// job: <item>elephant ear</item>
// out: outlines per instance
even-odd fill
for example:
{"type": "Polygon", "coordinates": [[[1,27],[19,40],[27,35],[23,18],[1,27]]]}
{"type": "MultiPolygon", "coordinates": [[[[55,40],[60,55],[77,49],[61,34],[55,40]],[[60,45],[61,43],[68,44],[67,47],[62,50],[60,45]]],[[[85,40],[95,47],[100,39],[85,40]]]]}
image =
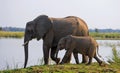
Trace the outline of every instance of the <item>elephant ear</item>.
{"type": "Polygon", "coordinates": [[[35,20],[34,18],[35,24],[35,26],[37,35],[37,39],[39,39],[43,37],[45,36],[43,35],[47,35],[46,34],[52,27],[52,22],[50,18],[48,16],[44,15],[42,15],[38,16],[35,20]]]}
{"type": "Polygon", "coordinates": [[[71,35],[68,35],[66,38],[66,46],[65,50],[67,50],[71,48],[72,43],[72,39],[71,35]]]}
{"type": "MultiPolygon", "coordinates": [[[[27,37],[28,38],[29,36],[29,39],[32,39],[31,35],[32,36],[36,37],[35,36],[35,30],[34,25],[35,27],[35,22],[33,21],[29,21],[28,23],[27,21],[25,32],[25,37],[27,37]]],[[[28,40],[28,41],[29,41],[30,40],[28,40]]]]}
{"type": "Polygon", "coordinates": [[[46,28],[44,29],[48,30],[50,27],[51,29],[52,23],[52,22],[50,18],[48,16],[44,15],[41,15],[37,17],[34,21],[36,22],[36,26],[39,26],[37,27],[42,26],[46,28]]]}
{"type": "Polygon", "coordinates": [[[30,21],[28,22],[27,22],[26,26],[26,30],[33,30],[31,31],[36,32],[34,31],[35,23],[34,21],[30,21]]]}

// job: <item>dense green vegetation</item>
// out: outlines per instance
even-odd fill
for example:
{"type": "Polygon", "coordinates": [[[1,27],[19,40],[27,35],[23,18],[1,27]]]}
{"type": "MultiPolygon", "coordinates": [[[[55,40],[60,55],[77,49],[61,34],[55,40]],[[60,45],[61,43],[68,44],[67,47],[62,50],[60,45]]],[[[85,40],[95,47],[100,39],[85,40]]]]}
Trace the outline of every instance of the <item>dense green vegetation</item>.
{"type": "Polygon", "coordinates": [[[117,51],[115,46],[112,46],[112,58],[109,58],[108,62],[111,64],[116,64],[120,66],[120,51],[117,51]]]}
{"type": "Polygon", "coordinates": [[[6,38],[10,37],[15,38],[22,38],[24,36],[24,32],[12,32],[4,31],[0,31],[0,37],[5,37],[6,38]]]}
{"type": "Polygon", "coordinates": [[[26,68],[19,69],[9,70],[0,71],[0,73],[119,73],[120,71],[120,66],[116,64],[106,65],[108,64],[101,66],[99,66],[98,63],[92,63],[91,65],[87,66],[84,64],[72,64],[58,65],[47,65],[37,66],[33,66],[26,68]]]}
{"type": "Polygon", "coordinates": [[[101,38],[102,40],[106,39],[104,40],[109,39],[116,39],[116,40],[120,39],[120,33],[115,32],[117,33],[102,33],[98,32],[100,33],[92,32],[91,31],[90,36],[91,36],[95,38],[100,40],[101,38]]]}
{"type": "MultiPolygon", "coordinates": [[[[120,39],[120,33],[108,33],[94,32],[90,32],[90,36],[94,37],[95,38],[100,40],[101,39],[103,40],[106,39],[104,40],[109,39],[117,39],[115,40],[120,39]]],[[[12,32],[0,31],[0,37],[9,37],[16,38],[20,38],[24,36],[24,32],[12,32]]]]}

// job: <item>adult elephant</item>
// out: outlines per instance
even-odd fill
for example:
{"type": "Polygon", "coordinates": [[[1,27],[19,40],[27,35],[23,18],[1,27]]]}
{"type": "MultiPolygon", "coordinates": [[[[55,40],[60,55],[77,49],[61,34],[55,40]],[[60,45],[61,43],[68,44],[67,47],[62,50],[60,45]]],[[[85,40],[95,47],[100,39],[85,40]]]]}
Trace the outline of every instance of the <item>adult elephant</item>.
{"type": "MultiPolygon", "coordinates": [[[[45,64],[48,64],[49,52],[50,54],[50,56],[52,59],[53,60],[57,63],[58,63],[60,59],[55,57],[56,50],[57,46],[58,43],[61,38],[66,36],[69,35],[84,36],[88,36],[89,34],[88,28],[86,23],[81,19],[77,17],[73,16],[69,16],[64,18],[49,18],[49,17],[45,15],[41,15],[39,16],[33,20],[27,23],[26,26],[24,38],[24,45],[23,43],[24,47],[25,57],[24,68],[26,67],[28,59],[28,47],[29,41],[33,39],[33,38],[37,38],[35,39],[40,40],[42,37],[43,41],[43,52],[44,60],[45,64]],[[51,54],[50,51],[50,47],[51,49],[51,54]]],[[[85,63],[86,62],[86,58],[87,57],[83,56],[83,61],[81,62],[85,63]]],[[[68,62],[70,61],[71,57],[69,57],[68,62]]]]}

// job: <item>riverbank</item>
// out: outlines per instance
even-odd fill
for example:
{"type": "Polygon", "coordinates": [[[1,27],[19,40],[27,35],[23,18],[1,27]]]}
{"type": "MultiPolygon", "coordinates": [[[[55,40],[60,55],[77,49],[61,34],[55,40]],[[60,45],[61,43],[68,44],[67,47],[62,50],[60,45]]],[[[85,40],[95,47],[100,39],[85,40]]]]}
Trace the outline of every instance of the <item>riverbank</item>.
{"type": "MultiPolygon", "coordinates": [[[[120,40],[120,33],[102,33],[98,32],[100,33],[90,32],[90,36],[91,36],[98,40],[120,40]]],[[[0,31],[0,37],[2,37],[9,38],[7,37],[12,38],[22,38],[24,36],[24,32],[10,32],[6,31],[8,32],[4,31],[0,31]]]]}
{"type": "Polygon", "coordinates": [[[0,39],[1,37],[6,38],[22,38],[24,36],[24,32],[16,32],[4,31],[0,31],[0,39]]]}
{"type": "Polygon", "coordinates": [[[99,33],[94,32],[90,32],[90,36],[91,36],[98,40],[120,40],[120,33],[115,32],[115,33],[110,32],[112,33],[103,33],[99,32],[99,33]]]}
{"type": "Polygon", "coordinates": [[[103,66],[99,66],[98,63],[92,63],[91,65],[87,66],[84,64],[72,64],[58,65],[47,65],[37,66],[33,66],[26,68],[19,69],[9,70],[0,71],[0,73],[120,73],[120,66],[117,64],[111,64],[109,65],[107,64],[103,66]]]}

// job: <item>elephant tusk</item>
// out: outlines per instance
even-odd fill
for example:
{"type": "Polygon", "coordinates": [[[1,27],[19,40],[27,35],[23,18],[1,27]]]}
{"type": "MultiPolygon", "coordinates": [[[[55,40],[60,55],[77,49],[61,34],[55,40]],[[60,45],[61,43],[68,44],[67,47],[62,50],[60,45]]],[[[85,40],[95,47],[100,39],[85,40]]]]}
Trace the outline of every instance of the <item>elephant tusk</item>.
{"type": "Polygon", "coordinates": [[[28,42],[27,40],[22,46],[25,46],[28,42]]]}

